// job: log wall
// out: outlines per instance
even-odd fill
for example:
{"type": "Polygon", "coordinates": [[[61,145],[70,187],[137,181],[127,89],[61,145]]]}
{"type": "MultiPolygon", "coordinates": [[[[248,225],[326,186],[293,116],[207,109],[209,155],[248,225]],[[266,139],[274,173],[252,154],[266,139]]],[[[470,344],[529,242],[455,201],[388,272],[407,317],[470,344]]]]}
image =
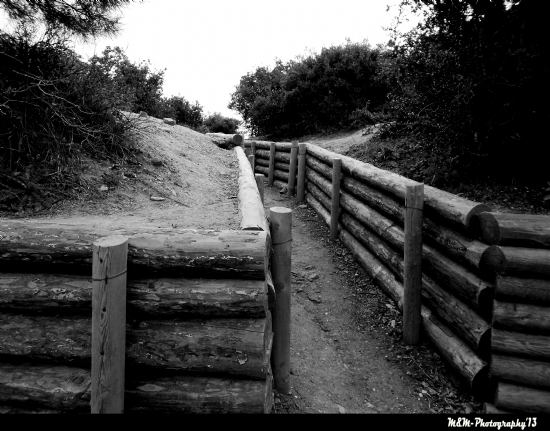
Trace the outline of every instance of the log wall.
{"type": "MultiPolygon", "coordinates": [[[[468,383],[474,392],[484,393],[487,403],[500,411],[540,413],[549,411],[543,402],[528,402],[513,394],[516,389],[532,399],[535,395],[550,399],[550,217],[496,213],[489,207],[431,187],[425,186],[422,267],[422,317],[424,333],[450,364],[468,383]],[[486,392],[487,387],[497,388],[491,395],[486,392]]],[[[404,210],[405,188],[414,181],[310,144],[306,144],[305,190],[307,202],[330,227],[331,222],[332,192],[332,158],[341,158],[342,167],[338,225],[339,238],[378,286],[402,308],[404,263],[404,210]]],[[[275,177],[282,181],[275,186],[282,187],[288,180],[288,155],[291,143],[275,143],[275,177]]],[[[256,143],[256,172],[265,173],[269,164],[269,143],[256,143]]]]}
{"type": "Polygon", "coordinates": [[[275,305],[275,291],[270,273],[271,245],[269,227],[250,166],[240,146],[236,150],[239,163],[239,208],[242,215],[241,231],[207,231],[142,227],[130,230],[123,227],[108,230],[89,225],[59,224],[37,221],[0,220],[0,413],[89,413],[91,392],[92,284],[92,244],[99,238],[115,234],[128,236],[128,270],[127,275],[125,412],[228,413],[270,413],[273,403],[271,361],[273,338],[271,313],[275,305]]]}

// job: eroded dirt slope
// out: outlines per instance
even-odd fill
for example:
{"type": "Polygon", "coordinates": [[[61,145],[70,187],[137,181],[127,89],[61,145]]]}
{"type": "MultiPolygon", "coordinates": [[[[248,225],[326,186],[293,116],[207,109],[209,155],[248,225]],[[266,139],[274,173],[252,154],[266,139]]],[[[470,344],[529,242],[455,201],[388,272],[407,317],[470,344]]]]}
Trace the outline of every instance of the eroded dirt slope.
{"type": "MultiPolygon", "coordinates": [[[[73,223],[89,223],[127,227],[148,224],[163,227],[177,226],[185,228],[208,229],[237,229],[240,222],[237,205],[238,179],[237,160],[234,152],[218,148],[207,136],[179,125],[171,126],[158,119],[150,117],[140,120],[140,132],[135,134],[137,154],[120,165],[110,161],[83,160],[81,164],[81,177],[86,188],[77,200],[59,202],[50,209],[37,212],[33,216],[54,220],[69,220],[73,223]]],[[[4,212],[3,217],[13,216],[4,212]]]]}

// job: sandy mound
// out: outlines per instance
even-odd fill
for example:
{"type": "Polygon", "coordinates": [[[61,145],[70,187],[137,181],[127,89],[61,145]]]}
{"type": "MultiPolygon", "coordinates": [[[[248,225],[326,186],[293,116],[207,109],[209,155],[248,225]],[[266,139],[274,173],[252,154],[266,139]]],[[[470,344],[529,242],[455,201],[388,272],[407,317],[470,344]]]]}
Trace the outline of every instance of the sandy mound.
{"type": "Polygon", "coordinates": [[[109,161],[98,162],[88,159],[82,165],[82,176],[89,190],[76,201],[61,202],[39,217],[62,221],[67,218],[74,223],[89,223],[127,227],[143,224],[153,224],[160,227],[176,226],[185,228],[208,229],[238,229],[240,220],[237,207],[238,177],[237,160],[234,152],[220,149],[206,136],[182,126],[169,126],[161,120],[152,117],[140,120],[140,132],[135,134],[136,146],[141,152],[136,159],[123,165],[114,165],[109,161]]]}

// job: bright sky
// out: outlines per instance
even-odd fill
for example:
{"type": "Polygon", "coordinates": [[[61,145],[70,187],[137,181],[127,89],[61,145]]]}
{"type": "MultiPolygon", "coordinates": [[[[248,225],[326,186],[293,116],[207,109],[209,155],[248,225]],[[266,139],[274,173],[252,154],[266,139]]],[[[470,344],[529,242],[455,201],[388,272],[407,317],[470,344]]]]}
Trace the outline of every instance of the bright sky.
{"type": "MultiPolygon", "coordinates": [[[[75,50],[86,59],[95,53],[100,54],[106,46],[121,46],[131,61],[150,60],[155,70],[165,69],[164,96],[181,95],[193,104],[197,100],[206,112],[216,112],[235,118],[240,118],[237,113],[227,108],[230,98],[242,76],[260,66],[273,66],[275,58],[287,61],[309,50],[320,52],[322,47],[344,44],[347,38],[354,42],[368,41],[372,46],[389,41],[388,33],[381,28],[390,25],[397,14],[397,0],[281,0],[275,1],[253,0],[146,0],[121,8],[122,24],[120,33],[114,39],[100,38],[94,43],[75,45],[75,50]],[[387,5],[394,5],[387,13],[387,5]]],[[[0,15],[0,25],[5,25],[5,19],[0,15]]]]}

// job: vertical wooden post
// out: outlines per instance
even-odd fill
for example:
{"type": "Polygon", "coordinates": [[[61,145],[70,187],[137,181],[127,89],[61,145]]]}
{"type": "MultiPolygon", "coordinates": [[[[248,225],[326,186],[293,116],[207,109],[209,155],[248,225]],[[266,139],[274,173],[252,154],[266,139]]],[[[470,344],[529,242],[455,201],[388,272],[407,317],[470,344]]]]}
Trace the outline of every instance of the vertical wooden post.
{"type": "Polygon", "coordinates": [[[290,199],[295,193],[296,187],[296,170],[297,166],[298,146],[298,141],[292,141],[290,156],[289,177],[287,187],[287,195],[290,199]]]}
{"type": "Polygon", "coordinates": [[[338,226],[339,210],[340,190],[341,168],[342,158],[333,158],[332,185],[332,191],[330,229],[330,239],[333,240],[337,239],[338,235],[338,226]]]}
{"type": "Polygon", "coordinates": [[[255,174],[255,178],[258,189],[261,199],[262,205],[264,202],[264,182],[265,176],[262,174],[255,174]]]}
{"type": "Polygon", "coordinates": [[[306,155],[306,143],[300,143],[298,153],[298,163],[297,186],[297,202],[302,202],[305,197],[305,177],[306,155]]]}
{"type": "Polygon", "coordinates": [[[422,258],[422,228],[423,218],[424,184],[406,186],[405,213],[404,266],[404,292],[403,315],[403,339],[405,343],[411,345],[418,344],[420,338],[421,318],[421,306],[422,272],[421,264],[422,258]]]}
{"type": "Polygon", "coordinates": [[[254,157],[254,162],[255,160],[256,146],[256,142],[254,141],[252,142],[251,143],[251,153],[254,157]]]}
{"type": "Polygon", "coordinates": [[[273,248],[272,263],[272,276],[276,294],[275,306],[273,313],[273,332],[272,365],[275,389],[281,392],[290,393],[290,318],[291,296],[291,272],[292,210],[284,207],[270,207],[271,235],[273,248]]]}
{"type": "Polygon", "coordinates": [[[255,165],[254,167],[255,161],[254,157],[253,155],[249,155],[248,158],[248,160],[251,166],[252,170],[253,174],[254,173],[255,165]]]}
{"type": "Polygon", "coordinates": [[[115,235],[98,239],[93,244],[92,291],[92,304],[91,389],[91,413],[124,413],[124,391],[125,371],[126,335],[126,278],[128,241],[127,237],[120,235],[115,235]]]}
{"type": "Polygon", "coordinates": [[[274,181],[275,159],[275,153],[276,151],[275,142],[271,142],[270,147],[269,169],[268,174],[268,186],[272,188],[274,181]]]}

